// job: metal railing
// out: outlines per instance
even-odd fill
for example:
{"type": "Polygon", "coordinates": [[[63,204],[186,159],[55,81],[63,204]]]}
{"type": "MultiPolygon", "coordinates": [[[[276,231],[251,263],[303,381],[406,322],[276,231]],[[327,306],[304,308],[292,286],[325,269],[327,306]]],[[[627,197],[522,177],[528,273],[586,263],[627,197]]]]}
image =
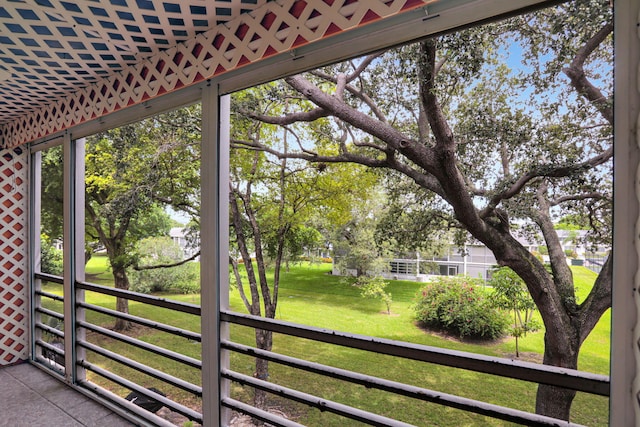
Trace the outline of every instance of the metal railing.
{"type": "MultiPolygon", "coordinates": [[[[189,393],[198,398],[202,398],[202,387],[185,380],[166,373],[142,363],[119,354],[85,339],[81,339],[76,342],[79,347],[113,361],[124,367],[130,368],[150,377],[189,393]]],[[[85,359],[78,361],[79,366],[151,400],[155,400],[172,411],[180,414],[192,421],[202,423],[202,413],[159,394],[85,359]]],[[[82,330],[91,332],[162,357],[178,364],[200,370],[203,363],[199,360],[182,354],[106,328],[80,319],[76,326],[82,330]]],[[[77,289],[129,300],[182,313],[200,316],[200,307],[196,305],[120,289],[84,282],[76,282],[75,287],[77,289]]],[[[130,322],[195,342],[201,342],[201,334],[159,322],[84,302],[79,302],[76,307],[130,322]]],[[[122,405],[124,399],[102,393],[103,397],[108,396],[109,400],[122,405]]],[[[95,391],[96,387],[85,381],[81,385],[95,391]]],[[[136,413],[140,416],[140,411],[136,409],[136,413]]],[[[145,417],[152,417],[147,413],[145,417]]],[[[153,417],[155,423],[159,421],[153,417]]]]}
{"type": "MultiPolygon", "coordinates": [[[[227,311],[219,314],[221,323],[271,331],[278,334],[395,357],[539,384],[546,384],[601,396],[609,396],[609,377],[567,369],[391,340],[353,334],[227,311]]],[[[262,359],[284,366],[371,389],[511,422],[534,426],[577,425],[527,412],[326,365],[241,344],[229,339],[219,341],[220,350],[262,359]]],[[[135,360],[90,340],[79,334],[75,346],[84,356],[77,359],[76,366],[149,399],[153,400],[192,421],[203,423],[203,417],[200,412],[168,397],[159,395],[123,375],[123,370],[117,368],[110,370],[92,361],[85,353],[93,354],[135,371],[201,399],[203,391],[201,386],[150,366],[145,361],[135,360]]],[[[405,426],[409,424],[374,413],[310,394],[222,367],[219,373],[220,378],[282,397],[317,409],[371,425],[386,426],[405,426]]],[[[202,368],[203,361],[87,321],[85,316],[79,316],[76,325],[77,330],[105,337],[109,342],[118,342],[164,358],[183,366],[198,370],[202,368]]],[[[75,289],[121,298],[199,317],[202,309],[196,305],[85,282],[76,282],[75,289]]],[[[111,318],[124,320],[196,343],[202,342],[201,334],[154,320],[133,315],[78,300],[75,308],[85,313],[91,311],[111,318]]],[[[85,390],[156,425],[169,425],[166,421],[108,390],[83,378],[77,384],[85,390]]],[[[275,415],[226,395],[219,402],[221,406],[277,426],[300,426],[295,422],[275,415]]],[[[63,339],[65,333],[42,323],[38,323],[34,326],[41,332],[63,339]]],[[[35,343],[48,353],[64,357],[64,351],[40,339],[35,343]]],[[[62,321],[63,314],[38,305],[34,311],[62,321]]],[[[39,290],[35,292],[38,296],[57,301],[64,300],[61,296],[39,290]]],[[[59,283],[61,279],[39,274],[37,279],[59,283]]]]}
{"type": "MultiPolygon", "coordinates": [[[[546,384],[602,396],[609,396],[609,377],[580,371],[427,346],[340,332],[231,312],[221,312],[221,320],[225,322],[330,344],[429,363],[541,384],[546,384]]],[[[577,425],[556,419],[427,389],[311,362],[228,341],[221,341],[221,348],[234,352],[263,359],[283,365],[366,387],[404,396],[506,421],[535,426],[577,425]]],[[[262,380],[225,369],[221,372],[223,378],[262,390],[329,412],[372,425],[397,426],[407,424],[354,408],[306,394],[262,380]]],[[[223,405],[276,425],[289,426],[283,419],[279,422],[265,419],[263,414],[244,408],[237,408],[235,402],[223,400],[223,405]]]]}
{"type": "MultiPolygon", "coordinates": [[[[56,327],[52,326],[52,320],[59,324],[64,323],[64,314],[49,308],[43,306],[43,299],[50,302],[52,306],[57,303],[64,303],[64,297],[54,293],[43,291],[39,285],[34,291],[34,298],[37,300],[33,310],[34,318],[33,326],[35,351],[35,357],[49,369],[59,375],[64,375],[64,368],[65,352],[62,344],[65,337],[64,331],[56,327]],[[49,317],[49,322],[42,322],[42,315],[49,317]]],[[[36,275],[36,279],[43,283],[51,283],[62,287],[63,281],[62,277],[41,273],[36,275]]]]}

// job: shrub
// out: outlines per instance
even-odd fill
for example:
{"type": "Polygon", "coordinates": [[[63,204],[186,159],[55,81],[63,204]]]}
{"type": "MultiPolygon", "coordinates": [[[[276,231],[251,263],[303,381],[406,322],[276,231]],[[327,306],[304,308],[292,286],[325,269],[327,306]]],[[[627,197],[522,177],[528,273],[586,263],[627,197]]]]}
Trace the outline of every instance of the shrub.
{"type": "Polygon", "coordinates": [[[425,326],[457,335],[461,338],[471,338],[494,339],[501,337],[505,332],[508,325],[508,321],[504,313],[494,307],[477,283],[468,278],[444,278],[437,278],[421,289],[417,296],[417,300],[413,307],[418,321],[422,322],[425,326]]]}
{"type": "Polygon", "coordinates": [[[63,275],[63,252],[55,247],[51,239],[45,234],[41,234],[41,264],[40,268],[41,272],[59,276],[63,275]]]}

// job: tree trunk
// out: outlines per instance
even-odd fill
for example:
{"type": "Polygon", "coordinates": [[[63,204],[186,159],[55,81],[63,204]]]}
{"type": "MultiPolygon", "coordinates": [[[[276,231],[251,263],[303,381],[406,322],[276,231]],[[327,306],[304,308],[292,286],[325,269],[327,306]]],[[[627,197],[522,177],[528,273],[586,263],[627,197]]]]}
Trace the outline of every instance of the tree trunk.
{"type": "MultiPolygon", "coordinates": [[[[555,330],[550,328],[545,333],[545,347],[543,361],[544,365],[556,366],[571,369],[577,369],[579,349],[580,345],[577,332],[572,327],[559,328],[555,330]]],[[[538,387],[536,401],[536,413],[542,415],[569,421],[572,402],[576,395],[576,391],[548,385],[540,384],[538,387]]]]}
{"type": "MultiPolygon", "coordinates": [[[[124,266],[116,266],[112,265],[113,276],[116,289],[129,290],[129,285],[128,278],[126,274],[126,270],[124,266]]],[[[128,306],[128,299],[118,297],[116,301],[116,311],[127,314],[129,313],[128,306]]],[[[117,318],[114,327],[114,331],[125,331],[132,328],[131,322],[117,318]]]]}
{"type": "MultiPolygon", "coordinates": [[[[256,344],[257,348],[268,351],[272,350],[272,331],[257,329],[255,330],[256,344]]],[[[256,378],[264,381],[268,381],[269,374],[268,361],[260,358],[256,358],[256,369],[254,375],[256,378]]],[[[254,401],[254,406],[258,408],[266,410],[267,404],[267,392],[255,388],[254,401]]]]}

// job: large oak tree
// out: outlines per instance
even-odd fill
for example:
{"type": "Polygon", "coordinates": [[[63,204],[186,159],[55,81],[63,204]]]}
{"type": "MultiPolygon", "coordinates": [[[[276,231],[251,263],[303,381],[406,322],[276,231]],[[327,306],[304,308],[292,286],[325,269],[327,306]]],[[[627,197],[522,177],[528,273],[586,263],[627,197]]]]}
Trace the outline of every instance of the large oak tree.
{"type": "MultiPolygon", "coordinates": [[[[501,266],[508,266],[523,279],[542,316],[545,328],[544,364],[577,369],[580,346],[611,303],[611,258],[607,259],[587,299],[577,302],[571,271],[553,223],[560,215],[573,214],[589,220],[592,243],[608,243],[611,202],[612,151],[611,52],[612,15],[608,1],[595,0],[571,3],[507,21],[426,40],[408,46],[286,78],[271,97],[289,105],[281,114],[268,114],[261,110],[243,111],[251,119],[288,128],[301,123],[310,123],[306,141],[285,151],[259,140],[243,140],[244,147],[263,150],[282,159],[302,159],[319,164],[350,162],[386,171],[395,182],[401,182],[414,204],[405,205],[410,212],[450,222],[490,248],[501,266]],[[523,233],[543,239],[550,257],[550,270],[518,240],[523,233]]],[[[541,414],[568,420],[575,392],[541,384],[538,388],[536,411],[541,414]]]]}

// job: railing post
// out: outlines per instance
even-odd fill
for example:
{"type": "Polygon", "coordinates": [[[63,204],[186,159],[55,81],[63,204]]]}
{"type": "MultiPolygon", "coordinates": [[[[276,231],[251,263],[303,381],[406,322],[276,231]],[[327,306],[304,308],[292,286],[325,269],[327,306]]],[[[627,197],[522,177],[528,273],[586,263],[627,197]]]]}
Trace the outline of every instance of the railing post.
{"type": "Polygon", "coordinates": [[[64,342],[65,358],[65,375],[66,381],[72,384],[84,379],[84,369],[75,365],[78,358],[76,342],[78,338],[77,333],[84,334],[76,328],[77,320],[82,320],[83,310],[76,311],[76,301],[83,301],[83,290],[76,291],[75,282],[79,280],[84,280],[84,140],[74,141],[69,133],[64,135],[63,150],[63,247],[63,263],[64,324],[65,338],[64,342]]]}
{"type": "Polygon", "coordinates": [[[212,84],[204,88],[202,101],[201,190],[201,297],[202,351],[203,420],[204,426],[227,425],[229,421],[228,410],[219,405],[222,399],[228,396],[229,390],[228,380],[223,380],[220,375],[220,369],[228,367],[228,356],[220,351],[220,340],[228,338],[228,326],[220,323],[220,309],[228,308],[228,237],[229,113],[229,96],[220,99],[217,86],[212,84]]]}
{"type": "Polygon", "coordinates": [[[74,198],[73,209],[74,213],[73,236],[73,294],[74,299],[73,304],[74,336],[74,351],[73,355],[74,373],[74,382],[83,381],[86,377],[86,372],[85,368],[75,362],[85,359],[86,352],[84,348],[77,345],[77,341],[84,341],[86,334],[84,328],[77,328],[78,323],[85,320],[85,309],[77,305],[84,302],[85,290],[77,288],[76,283],[85,281],[85,183],[85,139],[84,138],[73,141],[72,145],[74,152],[74,179],[73,188],[74,198]]]}
{"type": "Polygon", "coordinates": [[[638,268],[640,253],[638,233],[640,229],[639,207],[640,187],[637,176],[640,172],[640,88],[637,78],[640,74],[640,34],[637,29],[640,24],[640,4],[635,0],[621,0],[615,2],[614,13],[615,64],[614,115],[614,174],[613,178],[614,192],[613,235],[613,266],[611,364],[610,426],[640,426],[640,405],[637,397],[640,392],[640,350],[638,346],[640,319],[640,294],[638,290],[640,275],[638,268]]]}
{"type": "Polygon", "coordinates": [[[41,271],[41,244],[40,240],[41,222],[41,169],[42,153],[38,151],[31,154],[31,173],[30,186],[31,190],[30,201],[31,210],[30,215],[30,233],[31,271],[31,302],[30,306],[31,322],[30,326],[31,336],[31,358],[34,360],[41,355],[37,350],[36,341],[42,338],[42,331],[34,326],[41,321],[41,314],[34,309],[41,306],[41,297],[36,291],[42,290],[42,281],[34,276],[35,273],[41,271]]]}

